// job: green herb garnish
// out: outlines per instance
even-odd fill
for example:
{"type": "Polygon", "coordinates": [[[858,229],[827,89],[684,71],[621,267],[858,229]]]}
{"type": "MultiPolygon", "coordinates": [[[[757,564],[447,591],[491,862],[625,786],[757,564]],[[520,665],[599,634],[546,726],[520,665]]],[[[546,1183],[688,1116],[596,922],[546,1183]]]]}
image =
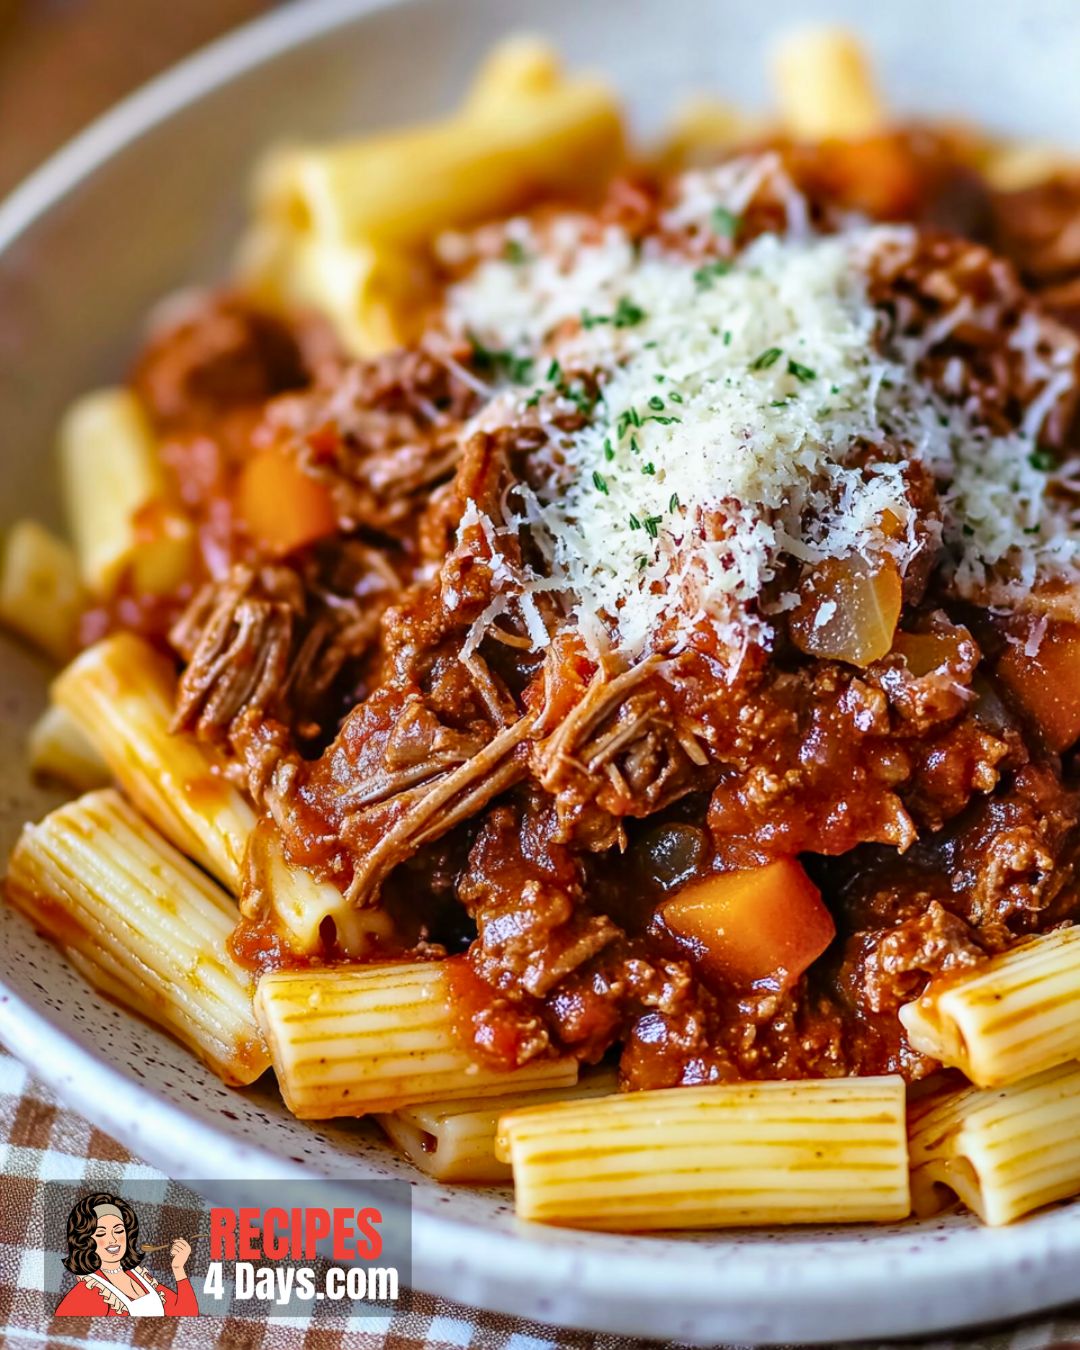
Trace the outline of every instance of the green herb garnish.
{"type": "Polygon", "coordinates": [[[705,290],[710,288],[716,278],[723,276],[731,270],[731,264],[724,259],[716,259],[696,269],[692,275],[699,290],[705,290]]]}
{"type": "Polygon", "coordinates": [[[613,319],[614,327],[621,328],[634,326],[643,321],[646,316],[642,309],[626,297],[622,297],[618,302],[613,319]]]}
{"type": "Polygon", "coordinates": [[[712,225],[716,233],[725,238],[732,239],[736,236],[740,225],[740,218],[724,206],[717,206],[712,213],[712,225]]]}

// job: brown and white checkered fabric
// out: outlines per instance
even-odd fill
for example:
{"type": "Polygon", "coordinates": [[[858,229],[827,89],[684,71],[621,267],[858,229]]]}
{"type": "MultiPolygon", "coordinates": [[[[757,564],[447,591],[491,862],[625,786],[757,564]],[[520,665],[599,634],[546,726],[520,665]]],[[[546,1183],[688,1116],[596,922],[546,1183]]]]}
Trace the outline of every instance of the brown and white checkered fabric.
{"type": "MultiPolygon", "coordinates": [[[[72,1350],[77,1347],[107,1350],[138,1346],[141,1350],[208,1350],[215,1346],[235,1350],[420,1350],[561,1350],[656,1350],[656,1343],[583,1332],[568,1332],[535,1323],[492,1315],[424,1295],[413,1296],[411,1310],[365,1320],[320,1317],[318,1323],[236,1317],[218,1320],[171,1318],[163,1321],[113,1318],[44,1320],[40,1306],[44,1272],[42,1215],[37,1189],[45,1179],[70,1180],[123,1192],[127,1181],[160,1179],[160,1174],[132,1157],[111,1138],[65,1108],[18,1063],[0,1051],[0,1350],[72,1350]]],[[[1080,1309],[1052,1320],[933,1344],[935,1350],[1080,1350],[1080,1309]]]]}

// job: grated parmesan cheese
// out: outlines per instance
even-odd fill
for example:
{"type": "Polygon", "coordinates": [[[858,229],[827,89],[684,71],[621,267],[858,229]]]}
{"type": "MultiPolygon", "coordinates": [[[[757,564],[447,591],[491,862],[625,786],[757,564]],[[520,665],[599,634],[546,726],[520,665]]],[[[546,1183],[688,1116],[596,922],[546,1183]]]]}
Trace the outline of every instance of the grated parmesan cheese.
{"type": "MultiPolygon", "coordinates": [[[[767,155],[685,177],[664,231],[706,231],[718,207],[738,215],[767,180],[784,203],[789,224],[783,235],[763,234],[727,262],[690,255],[657,236],[638,246],[619,228],[567,213],[540,230],[523,219],[510,224],[517,260],[485,260],[447,294],[447,327],[532,366],[526,384],[501,388],[475,424],[496,427],[529,415],[539,417],[549,436],[532,475],[542,486],[521,492],[512,528],[527,527],[550,564],[550,577],[506,577],[506,594],[528,595],[530,587],[562,590],[590,650],[636,656],[648,648],[677,651],[694,629],[707,623],[734,652],[770,636],[770,614],[793,607],[794,595],[770,590],[788,564],[812,564],[825,558],[888,551],[904,571],[928,538],[917,533],[906,471],[909,460],[928,466],[943,498],[943,535],[958,593],[973,599],[1007,573],[1006,587],[1030,588],[1038,576],[1078,573],[1080,546],[1071,510],[1048,490],[1034,440],[1047,414],[1075,377],[1074,352],[1039,352],[1033,334],[1019,327],[1011,340],[1037,367],[1043,385],[1014,434],[995,435],[912,373],[922,354],[964,318],[961,307],[886,357],[877,346],[881,317],[867,297],[867,269],[879,250],[906,247],[911,231],[851,221],[839,234],[814,234],[805,204],[767,155]],[[588,411],[586,426],[567,434],[553,420],[577,408],[588,411]],[[599,382],[596,403],[586,397],[583,373],[599,382]]],[[[523,618],[535,647],[548,637],[534,604],[523,604],[523,618]]]]}

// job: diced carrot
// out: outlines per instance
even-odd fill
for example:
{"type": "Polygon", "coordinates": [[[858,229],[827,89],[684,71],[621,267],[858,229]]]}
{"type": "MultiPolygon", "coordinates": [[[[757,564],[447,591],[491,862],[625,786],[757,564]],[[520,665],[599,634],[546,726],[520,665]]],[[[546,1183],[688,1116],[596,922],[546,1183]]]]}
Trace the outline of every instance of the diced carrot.
{"type": "Polygon", "coordinates": [[[1080,739],[1080,625],[1062,622],[1050,622],[1034,654],[1026,655],[1024,642],[1009,645],[998,663],[997,673],[1022,709],[1038,724],[1050,749],[1063,752],[1080,739]]]}
{"type": "Polygon", "coordinates": [[[694,962],[707,974],[742,987],[762,982],[781,988],[793,983],[827,947],[835,934],[835,924],[818,891],[800,864],[794,859],[781,859],[760,868],[714,875],[689,885],[661,905],[658,912],[661,925],[685,947],[694,962]]]}
{"type": "Polygon", "coordinates": [[[246,464],[241,474],[237,490],[237,503],[240,516],[256,542],[276,555],[283,555],[332,533],[336,527],[336,517],[328,490],[283,452],[273,448],[257,452],[246,464]]]}
{"type": "Polygon", "coordinates": [[[896,563],[888,556],[870,561],[856,554],[843,558],[829,558],[817,565],[803,587],[799,605],[790,613],[789,630],[793,641],[803,652],[825,659],[840,660],[862,667],[885,655],[891,648],[902,605],[902,581],[896,563]]]}

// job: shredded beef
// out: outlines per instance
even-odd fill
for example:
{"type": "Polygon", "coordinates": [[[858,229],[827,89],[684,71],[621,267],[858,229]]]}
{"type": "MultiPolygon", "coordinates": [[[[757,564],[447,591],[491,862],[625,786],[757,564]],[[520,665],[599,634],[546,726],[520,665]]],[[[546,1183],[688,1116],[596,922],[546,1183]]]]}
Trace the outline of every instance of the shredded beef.
{"type": "MultiPolygon", "coordinates": [[[[221,747],[289,860],[333,881],[357,908],[381,906],[404,956],[456,954],[465,1036],[485,1060],[505,1067],[566,1051],[593,1063],[618,1046],[623,1084],[641,1088],[733,1080],[899,1071],[914,1079],[935,1068],[907,1044],[895,1013],[935,976],[967,969],[1026,934],[1078,917],[1080,799],[1071,764],[1046,755],[998,694],[993,665],[1006,632],[996,615],[962,607],[940,577],[943,483],[917,462],[903,473],[917,550],[902,580],[903,614],[889,654],[863,668],[806,655],[788,605],[812,569],[795,558],[759,599],[769,638],[750,642],[733,670],[703,641],[661,646],[630,662],[620,650],[590,656],[572,619],[573,600],[555,589],[542,534],[524,525],[543,459],[586,420],[580,405],[552,415],[486,404],[499,355],[442,336],[372,360],[346,361],[314,326],[276,319],[226,295],[184,314],[152,339],[133,376],[200,539],[203,581],[169,636],[183,666],[174,725],[221,747]],[[822,889],[837,938],[802,977],[745,984],[710,973],[651,920],[671,889],[796,855],[822,889]],[[339,529],[324,541],[270,560],[236,520],[235,484],[251,454],[278,450],[327,489],[339,529]],[[679,839],[677,866],[660,852],[679,839]]],[[[1014,427],[1047,384],[1026,353],[1054,346],[1080,364],[1080,348],[1021,284],[1036,285],[1061,315],[1079,301],[1078,185],[1066,181],[994,201],[995,232],[1015,266],[982,245],[934,227],[899,231],[869,280],[884,352],[919,343],[921,374],[1000,433],[1014,427]]],[[[917,131],[883,135],[846,148],[779,145],[774,159],[808,195],[811,221],[830,230],[850,207],[987,234],[989,198],[949,139],[917,131]]],[[[768,176],[728,231],[671,225],[663,186],[645,181],[618,184],[593,222],[597,239],[608,222],[708,261],[729,258],[753,236],[787,225],[792,195],[768,176]]],[[[1040,439],[1057,453],[1069,450],[1077,412],[1075,387],[1048,402],[1040,439]]],[[[909,450],[890,443],[852,447],[866,471],[909,450]]],[[[587,405],[605,392],[595,372],[561,371],[587,405]]],[[[477,257],[505,242],[479,232],[477,257]]],[[[317,959],[339,959],[331,935],[317,959]]]]}
{"type": "Polygon", "coordinates": [[[305,392],[273,401],[252,439],[256,446],[276,445],[294,456],[305,469],[329,488],[343,529],[362,525],[397,535],[415,524],[435,489],[452,476],[461,454],[459,431],[462,423],[477,406],[483,385],[465,367],[472,349],[433,343],[415,350],[403,349],[369,361],[349,364],[305,392]]]}
{"type": "Polygon", "coordinates": [[[294,564],[235,565],[223,581],[204,584],[169,637],[187,664],[179,684],[175,726],[211,740],[226,741],[232,724],[243,714],[271,719],[290,727],[302,740],[317,737],[326,721],[326,702],[344,673],[355,672],[377,636],[380,613],[398,587],[397,577],[376,551],[355,542],[335,550],[332,558],[313,556],[294,564]]]}

